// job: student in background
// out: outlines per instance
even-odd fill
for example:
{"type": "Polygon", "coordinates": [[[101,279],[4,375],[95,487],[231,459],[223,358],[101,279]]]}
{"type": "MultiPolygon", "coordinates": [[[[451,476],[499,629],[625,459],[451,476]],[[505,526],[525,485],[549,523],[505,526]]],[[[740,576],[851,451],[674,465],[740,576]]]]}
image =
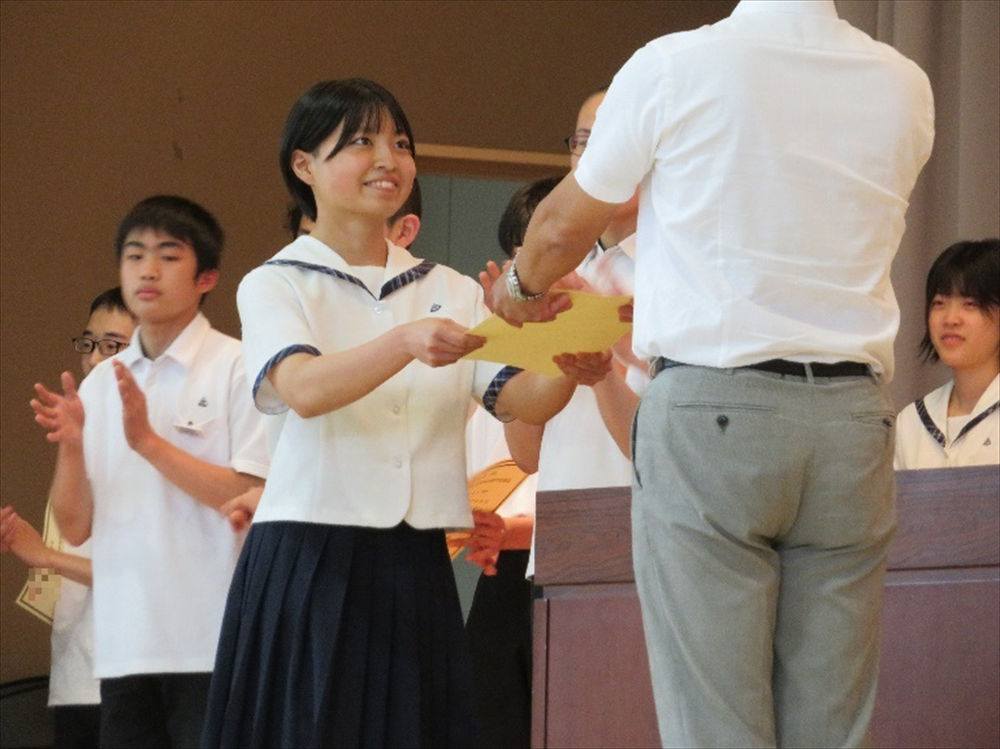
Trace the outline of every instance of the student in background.
{"type": "Polygon", "coordinates": [[[952,369],[952,379],[926,396],[906,406],[898,416],[894,465],[896,470],[976,465],[1000,464],[1000,300],[1000,240],[993,238],[976,241],[962,241],[949,246],[932,265],[926,282],[925,305],[926,332],[921,344],[921,352],[925,360],[940,361],[952,369]]]}
{"type": "Polygon", "coordinates": [[[36,384],[35,418],[59,448],[50,499],[55,517],[65,537],[74,544],[93,538],[95,674],[101,681],[101,742],[108,747],[189,747],[198,745],[225,597],[242,539],[233,533],[217,509],[227,500],[263,480],[269,466],[264,434],[250,398],[238,341],[213,330],[199,310],[203,297],[216,286],[224,233],[213,216],[200,205],[179,196],[156,195],[139,202],[122,220],[116,241],[123,296],[140,323],[129,347],[109,361],[98,364],[77,392],[71,375],[62,375],[62,395],[36,384]]]}
{"type": "MultiPolygon", "coordinates": [[[[100,690],[98,681],[93,677],[93,626],[92,571],[89,540],[77,547],[65,541],[47,547],[39,533],[9,505],[0,510],[0,551],[12,553],[30,567],[46,570],[58,580],[49,579],[48,584],[59,584],[59,596],[55,604],[51,638],[51,659],[48,703],[53,712],[54,749],[91,749],[99,745],[100,710],[100,690]]],[[[97,364],[128,346],[135,327],[135,319],[126,307],[119,286],[100,293],[92,302],[88,320],[81,335],[73,339],[74,350],[79,354],[82,374],[85,378],[97,364]]]]}

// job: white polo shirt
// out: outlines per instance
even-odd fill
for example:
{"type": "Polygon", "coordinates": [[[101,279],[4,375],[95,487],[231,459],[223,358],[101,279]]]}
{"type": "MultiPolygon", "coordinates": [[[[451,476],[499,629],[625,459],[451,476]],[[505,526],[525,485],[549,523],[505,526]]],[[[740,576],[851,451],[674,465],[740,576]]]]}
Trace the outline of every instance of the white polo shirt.
{"type": "Polygon", "coordinates": [[[837,18],[833,0],[743,0],[728,18],[710,26],[660,37],[636,52],[615,77],[599,109],[587,147],[574,174],[583,191],[604,202],[623,203],[640,186],[633,347],[643,359],[661,356],[693,364],[727,368],[775,358],[817,362],[861,361],[890,379],[899,313],[888,273],[903,232],[908,198],[933,142],[933,101],[928,78],[912,61],[837,18]]]}
{"type": "MultiPolygon", "coordinates": [[[[476,406],[469,417],[466,426],[466,438],[467,477],[470,478],[479,472],[500,461],[511,460],[511,455],[506,440],[503,424],[480,407],[476,406]]],[[[535,512],[535,497],[538,476],[538,472],[527,475],[524,479],[496,511],[499,516],[504,517],[533,516],[535,512]]]]}
{"type": "Polygon", "coordinates": [[[243,329],[243,348],[258,408],[268,414],[287,410],[273,457],[273,467],[253,522],[284,520],[390,528],[403,520],[415,528],[466,527],[473,524],[467,496],[464,427],[471,396],[491,409],[502,384],[515,372],[498,364],[464,361],[435,369],[415,360],[372,392],[335,411],[305,419],[287,407],[267,378],[268,371],[285,357],[296,352],[322,354],[346,350],[369,341],[404,323],[427,317],[450,318],[470,328],[488,316],[479,284],[447,267],[416,259],[408,251],[390,244],[381,288],[370,291],[341,256],[313,237],[302,236],[242,279],[237,298],[243,329]]]}
{"type": "Polygon", "coordinates": [[[896,470],[988,465],[1000,465],[1000,376],[994,378],[968,416],[949,419],[947,415],[948,404],[954,382],[950,381],[921,399],[910,404],[901,411],[897,420],[894,466],[896,470]]]}
{"type": "MultiPolygon", "coordinates": [[[[128,447],[123,431],[121,402],[112,364],[105,360],[81,383],[80,396],[85,406],[84,455],[94,501],[92,540],[94,584],[95,676],[102,678],[151,673],[211,672],[227,593],[242,539],[219,512],[197,501],[164,478],[153,466],[128,447]]],[[[156,433],[197,458],[262,478],[268,471],[268,453],[260,418],[250,399],[238,341],[214,330],[200,312],[161,356],[152,361],[143,356],[137,328],[130,346],[114,357],[128,366],[146,397],[150,424],[156,433]]]]}
{"type": "MultiPolygon", "coordinates": [[[[52,626],[51,643],[51,659],[48,706],[79,705],[92,705],[101,703],[99,683],[93,676],[93,598],[91,587],[76,582],[61,575],[59,597],[55,604],[52,626]]],[[[87,540],[77,548],[62,539],[59,549],[65,553],[89,558],[91,542],[87,540]]]]}

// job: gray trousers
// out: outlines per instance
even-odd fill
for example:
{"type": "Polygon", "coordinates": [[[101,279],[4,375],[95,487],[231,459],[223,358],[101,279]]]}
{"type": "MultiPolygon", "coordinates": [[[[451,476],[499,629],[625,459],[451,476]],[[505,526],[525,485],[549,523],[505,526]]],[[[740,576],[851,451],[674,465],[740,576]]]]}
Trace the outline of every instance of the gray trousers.
{"type": "Polygon", "coordinates": [[[895,412],[885,389],[869,377],[816,378],[779,375],[745,369],[729,370],[682,366],[665,369],[652,381],[638,408],[633,429],[633,555],[660,733],[664,747],[864,746],[875,695],[881,603],[886,557],[895,525],[895,495],[892,462],[895,412]]]}

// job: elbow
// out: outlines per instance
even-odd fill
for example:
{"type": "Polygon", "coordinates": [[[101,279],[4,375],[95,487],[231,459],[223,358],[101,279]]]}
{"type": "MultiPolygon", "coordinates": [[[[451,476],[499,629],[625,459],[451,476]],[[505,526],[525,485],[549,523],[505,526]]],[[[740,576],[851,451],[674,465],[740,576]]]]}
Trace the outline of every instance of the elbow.
{"type": "Polygon", "coordinates": [[[528,475],[535,474],[538,470],[538,455],[529,457],[517,456],[511,456],[517,466],[528,475]]]}
{"type": "Polygon", "coordinates": [[[66,541],[74,546],[80,546],[90,538],[91,532],[89,526],[85,527],[83,523],[68,523],[64,526],[60,523],[60,533],[66,541]]]}

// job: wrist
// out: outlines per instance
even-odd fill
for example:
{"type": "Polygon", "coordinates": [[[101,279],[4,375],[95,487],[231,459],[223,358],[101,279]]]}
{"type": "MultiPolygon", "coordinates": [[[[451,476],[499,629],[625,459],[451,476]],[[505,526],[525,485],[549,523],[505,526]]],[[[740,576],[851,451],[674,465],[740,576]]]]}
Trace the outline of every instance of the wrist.
{"type": "Polygon", "coordinates": [[[515,257],[505,274],[505,282],[507,291],[512,300],[520,303],[538,300],[544,296],[546,292],[532,293],[525,289],[517,272],[517,258],[515,257]]]}

